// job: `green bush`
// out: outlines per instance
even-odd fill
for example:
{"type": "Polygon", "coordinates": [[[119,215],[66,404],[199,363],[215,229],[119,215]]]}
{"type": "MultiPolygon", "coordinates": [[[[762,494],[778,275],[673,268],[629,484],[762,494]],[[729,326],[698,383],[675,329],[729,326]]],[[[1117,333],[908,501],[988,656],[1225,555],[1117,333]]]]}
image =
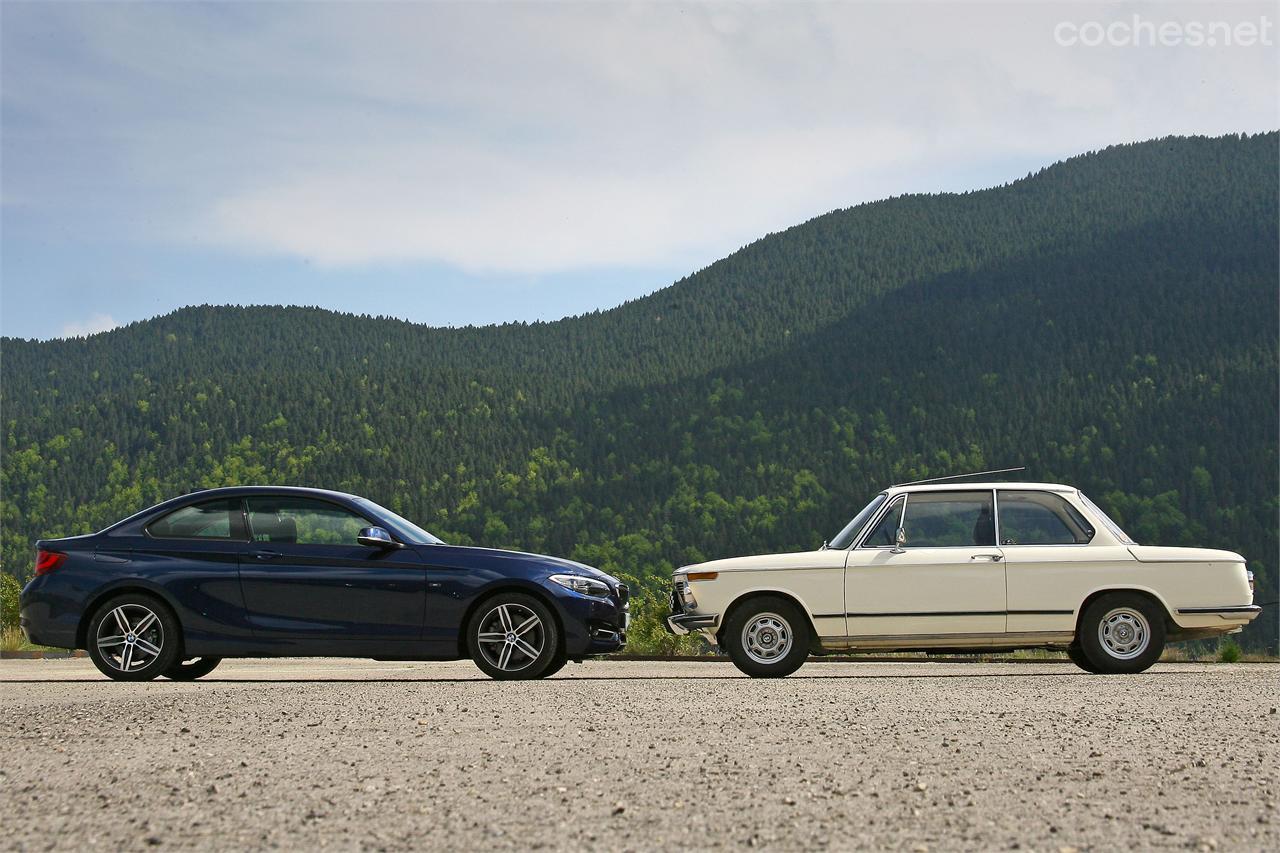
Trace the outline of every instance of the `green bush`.
{"type": "Polygon", "coordinates": [[[1228,663],[1234,663],[1240,660],[1241,656],[1241,649],[1237,643],[1233,640],[1226,640],[1219,646],[1218,657],[1219,662],[1228,663]]]}
{"type": "Polygon", "coordinates": [[[17,578],[6,572],[0,571],[0,627],[16,627],[19,623],[19,601],[22,585],[17,578]]]}

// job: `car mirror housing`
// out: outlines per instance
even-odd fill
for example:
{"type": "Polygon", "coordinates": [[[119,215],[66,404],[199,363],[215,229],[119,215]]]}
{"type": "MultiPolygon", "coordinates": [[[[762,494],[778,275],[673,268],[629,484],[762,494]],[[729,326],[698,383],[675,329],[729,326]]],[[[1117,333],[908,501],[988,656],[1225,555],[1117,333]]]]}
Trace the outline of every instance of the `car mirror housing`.
{"type": "Polygon", "coordinates": [[[357,541],[361,546],[382,549],[390,549],[403,547],[392,538],[388,531],[381,527],[374,526],[361,529],[358,534],[357,541]]]}

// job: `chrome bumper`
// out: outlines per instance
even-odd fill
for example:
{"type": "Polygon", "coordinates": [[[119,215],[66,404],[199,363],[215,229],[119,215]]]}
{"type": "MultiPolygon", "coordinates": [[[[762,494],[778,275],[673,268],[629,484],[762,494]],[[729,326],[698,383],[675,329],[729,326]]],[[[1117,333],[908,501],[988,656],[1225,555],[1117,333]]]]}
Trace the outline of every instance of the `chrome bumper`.
{"type": "Polygon", "coordinates": [[[668,629],[672,634],[683,635],[700,630],[715,627],[720,614],[703,614],[683,613],[670,615],[666,621],[668,629]]]}

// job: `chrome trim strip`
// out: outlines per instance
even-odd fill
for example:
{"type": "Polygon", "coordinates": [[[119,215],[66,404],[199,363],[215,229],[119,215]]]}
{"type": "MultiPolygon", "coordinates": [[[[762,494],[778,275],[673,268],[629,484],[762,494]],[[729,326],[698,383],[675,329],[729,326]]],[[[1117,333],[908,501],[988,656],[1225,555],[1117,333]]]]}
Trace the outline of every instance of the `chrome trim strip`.
{"type": "Polygon", "coordinates": [[[1181,614],[1207,614],[1230,613],[1259,613],[1263,609],[1258,605],[1240,605],[1236,606],[1210,607],[1179,608],[1177,612],[1181,614]]]}
{"type": "Polygon", "coordinates": [[[844,637],[821,637],[823,647],[829,649],[866,648],[907,648],[926,649],[932,647],[974,647],[982,650],[1044,645],[1067,646],[1073,642],[1075,635],[1073,631],[986,633],[979,632],[891,635],[855,635],[844,637]]]}

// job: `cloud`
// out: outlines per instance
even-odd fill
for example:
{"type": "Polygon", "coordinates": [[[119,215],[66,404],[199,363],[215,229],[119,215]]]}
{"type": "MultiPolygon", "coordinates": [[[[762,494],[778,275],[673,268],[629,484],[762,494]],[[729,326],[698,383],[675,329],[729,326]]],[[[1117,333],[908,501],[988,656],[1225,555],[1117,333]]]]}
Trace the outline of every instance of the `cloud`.
{"type": "Polygon", "coordinates": [[[108,314],[98,313],[81,322],[70,322],[63,325],[59,337],[67,338],[78,337],[86,337],[112,330],[121,325],[108,314]]]}
{"type": "MultiPolygon", "coordinates": [[[[1275,49],[1063,48],[1054,42],[1055,23],[1128,16],[1130,7],[1073,3],[1020,4],[328,4],[310,6],[161,4],[8,8],[5,28],[6,198],[21,199],[23,215],[66,233],[85,227],[98,237],[300,259],[333,268],[440,262],[474,272],[546,273],[606,267],[666,267],[706,263],[752,239],[827,210],[902,192],[973,188],[975,181],[1018,177],[1032,165],[1109,144],[1169,134],[1266,130],[1276,125],[1275,49]]],[[[1148,17],[1258,18],[1270,5],[1161,4],[1148,17]]]]}

